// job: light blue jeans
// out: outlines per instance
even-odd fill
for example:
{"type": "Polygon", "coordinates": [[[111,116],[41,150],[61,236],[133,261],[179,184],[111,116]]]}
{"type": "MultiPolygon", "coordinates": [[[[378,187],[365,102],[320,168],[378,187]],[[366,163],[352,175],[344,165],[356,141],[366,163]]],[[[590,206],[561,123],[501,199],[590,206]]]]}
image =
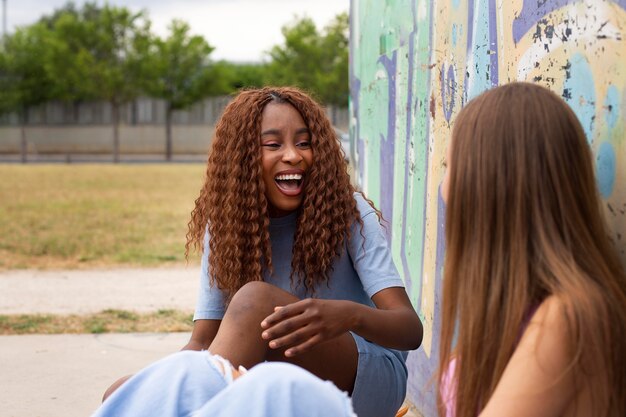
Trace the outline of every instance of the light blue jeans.
{"type": "Polygon", "coordinates": [[[331,383],[320,379],[303,369],[294,365],[276,362],[264,363],[256,366],[234,381],[228,381],[209,358],[209,352],[183,351],[169,356],[148,366],[128,380],[104,402],[91,417],[159,417],[284,417],[288,416],[309,417],[355,417],[349,397],[331,383]]]}

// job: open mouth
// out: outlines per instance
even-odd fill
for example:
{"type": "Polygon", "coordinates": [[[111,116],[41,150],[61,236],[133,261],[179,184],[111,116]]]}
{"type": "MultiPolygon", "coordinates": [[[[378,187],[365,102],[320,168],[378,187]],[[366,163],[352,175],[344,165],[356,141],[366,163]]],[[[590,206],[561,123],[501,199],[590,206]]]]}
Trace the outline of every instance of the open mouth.
{"type": "Polygon", "coordinates": [[[280,191],[289,196],[293,196],[297,195],[301,193],[304,181],[302,174],[280,174],[275,176],[274,180],[278,187],[280,191]]]}

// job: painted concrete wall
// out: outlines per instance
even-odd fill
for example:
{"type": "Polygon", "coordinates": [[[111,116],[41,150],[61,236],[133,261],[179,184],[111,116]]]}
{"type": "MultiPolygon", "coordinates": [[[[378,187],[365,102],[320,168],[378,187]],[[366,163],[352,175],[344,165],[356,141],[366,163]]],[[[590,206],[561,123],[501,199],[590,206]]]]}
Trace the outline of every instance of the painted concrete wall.
{"type": "Polygon", "coordinates": [[[351,138],[357,150],[357,176],[364,190],[379,205],[390,224],[388,235],[396,264],[405,280],[409,294],[425,325],[424,346],[409,356],[410,377],[408,397],[427,416],[436,416],[433,374],[438,360],[439,309],[444,242],[444,207],[439,191],[444,169],[442,165],[455,117],[465,102],[491,87],[514,80],[534,81],[548,87],[563,97],[572,107],[582,123],[595,156],[597,178],[612,235],[626,265],[626,39],[626,0],[605,1],[527,0],[351,0],[351,138]]]}

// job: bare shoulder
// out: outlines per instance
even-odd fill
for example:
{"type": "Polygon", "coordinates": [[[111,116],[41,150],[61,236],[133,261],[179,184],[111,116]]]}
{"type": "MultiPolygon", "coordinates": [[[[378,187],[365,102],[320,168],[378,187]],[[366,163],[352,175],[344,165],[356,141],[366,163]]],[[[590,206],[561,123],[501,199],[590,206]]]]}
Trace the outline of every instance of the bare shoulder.
{"type": "Polygon", "coordinates": [[[555,296],[550,296],[541,303],[531,318],[523,334],[517,349],[533,357],[537,365],[544,369],[547,375],[551,375],[555,380],[563,376],[566,368],[571,364],[572,356],[572,347],[569,342],[570,328],[566,313],[566,307],[562,300],[555,296]]]}
{"type": "Polygon", "coordinates": [[[564,303],[557,297],[551,296],[542,302],[530,319],[517,347],[508,363],[492,397],[480,416],[506,415],[511,416],[562,416],[575,393],[575,386],[571,368],[572,360],[571,347],[568,341],[569,327],[564,303]]]}
{"type": "Polygon", "coordinates": [[[561,299],[557,296],[551,295],[540,304],[533,315],[531,316],[529,324],[545,326],[545,327],[550,328],[554,327],[560,329],[566,324],[565,311],[565,305],[561,299]]]}

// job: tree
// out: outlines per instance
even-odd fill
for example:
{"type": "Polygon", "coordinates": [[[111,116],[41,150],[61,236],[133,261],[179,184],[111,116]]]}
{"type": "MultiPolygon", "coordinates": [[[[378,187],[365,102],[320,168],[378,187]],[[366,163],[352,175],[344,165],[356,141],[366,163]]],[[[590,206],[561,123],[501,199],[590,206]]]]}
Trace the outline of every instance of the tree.
{"type": "Polygon", "coordinates": [[[18,29],[13,35],[5,38],[4,50],[0,52],[0,114],[5,113],[17,112],[20,120],[21,138],[21,157],[23,163],[27,161],[27,147],[26,128],[28,107],[43,103],[53,98],[53,81],[48,75],[43,57],[49,47],[50,32],[45,25],[36,24],[27,27],[18,29]]]}
{"type": "Polygon", "coordinates": [[[262,63],[247,63],[241,64],[224,61],[220,61],[214,64],[221,68],[220,72],[225,77],[226,90],[222,93],[227,94],[235,92],[244,88],[260,88],[266,85],[268,77],[268,64],[262,63]]]}
{"type": "Polygon", "coordinates": [[[222,93],[228,90],[224,67],[212,65],[209,59],[209,55],[214,49],[202,36],[189,34],[189,24],[179,20],[173,20],[169,28],[170,33],[168,38],[153,37],[151,42],[145,44],[147,51],[146,58],[143,62],[144,88],[152,96],[164,99],[167,103],[166,108],[166,159],[171,161],[172,151],[172,117],[173,111],[185,108],[205,97],[222,93]]]}
{"type": "Polygon", "coordinates": [[[53,95],[58,98],[70,101],[93,99],[103,99],[109,101],[112,109],[113,133],[113,153],[115,162],[119,162],[119,135],[120,109],[122,105],[136,98],[140,92],[138,80],[142,77],[140,64],[144,58],[139,47],[149,35],[150,23],[144,12],[134,13],[125,8],[106,5],[101,8],[94,3],[86,3],[80,11],[76,9],[69,2],[63,10],[55,12],[52,17],[42,19],[42,23],[52,28],[49,46],[45,56],[46,68],[49,77],[54,80],[53,95]]]}
{"type": "Polygon", "coordinates": [[[324,29],[324,35],[321,42],[322,58],[322,63],[323,67],[320,76],[321,80],[320,83],[323,89],[323,99],[325,103],[343,107],[347,107],[349,94],[349,19],[347,13],[343,13],[336,16],[334,20],[324,29]]]}
{"type": "Polygon", "coordinates": [[[272,83],[280,85],[295,85],[305,89],[317,95],[323,103],[341,106],[346,106],[349,94],[348,65],[348,35],[349,23],[347,14],[343,13],[336,16],[330,24],[320,33],[317,29],[315,23],[308,17],[298,18],[293,22],[283,27],[282,32],[285,39],[284,44],[275,46],[268,52],[271,59],[268,71],[269,78],[272,83]]]}

